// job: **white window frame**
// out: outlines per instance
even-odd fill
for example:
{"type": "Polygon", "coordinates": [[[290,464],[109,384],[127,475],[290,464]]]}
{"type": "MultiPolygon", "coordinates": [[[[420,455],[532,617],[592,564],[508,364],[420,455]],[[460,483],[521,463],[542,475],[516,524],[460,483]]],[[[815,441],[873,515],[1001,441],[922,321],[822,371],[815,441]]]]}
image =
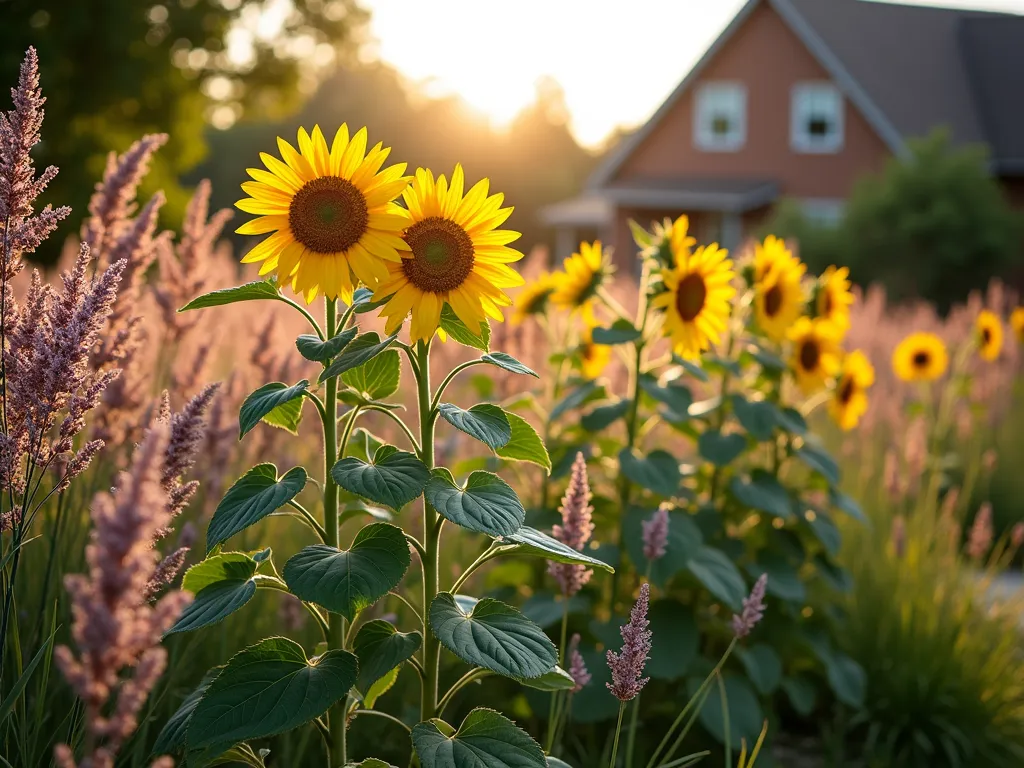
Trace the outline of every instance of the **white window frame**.
{"type": "Polygon", "coordinates": [[[800,82],[793,86],[791,93],[790,128],[790,142],[792,151],[803,154],[834,154],[840,152],[844,146],[845,126],[845,104],[842,92],[832,82],[822,81],[800,82]],[[814,102],[831,101],[833,110],[832,121],[836,127],[834,132],[822,138],[813,137],[806,129],[807,115],[814,107],[814,102]]]}
{"type": "Polygon", "coordinates": [[[693,143],[698,150],[709,152],[737,152],[745,146],[747,134],[747,90],[745,85],[736,81],[707,81],[698,87],[695,94],[693,125],[693,143]],[[731,99],[735,100],[736,112],[734,116],[736,124],[736,130],[725,136],[716,135],[711,129],[708,112],[715,107],[714,101],[725,101],[731,99]]]}
{"type": "Polygon", "coordinates": [[[805,198],[800,201],[802,214],[810,222],[822,227],[835,228],[840,225],[845,215],[846,201],[841,199],[823,198],[805,198]]]}

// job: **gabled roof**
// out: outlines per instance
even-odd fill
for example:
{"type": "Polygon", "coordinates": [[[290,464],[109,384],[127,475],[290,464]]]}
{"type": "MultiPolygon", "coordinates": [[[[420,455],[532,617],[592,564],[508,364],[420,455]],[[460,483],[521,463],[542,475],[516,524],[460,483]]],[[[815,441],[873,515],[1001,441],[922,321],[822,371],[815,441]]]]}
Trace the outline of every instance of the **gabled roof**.
{"type": "Polygon", "coordinates": [[[919,6],[896,5],[875,0],[749,0],[651,119],[620,145],[593,174],[587,186],[603,188],[699,76],[702,70],[743,24],[759,2],[769,3],[893,152],[903,155],[907,138],[924,135],[937,125],[947,125],[956,143],[988,142],[998,166],[1012,161],[1024,165],[1024,16],[919,6]]]}

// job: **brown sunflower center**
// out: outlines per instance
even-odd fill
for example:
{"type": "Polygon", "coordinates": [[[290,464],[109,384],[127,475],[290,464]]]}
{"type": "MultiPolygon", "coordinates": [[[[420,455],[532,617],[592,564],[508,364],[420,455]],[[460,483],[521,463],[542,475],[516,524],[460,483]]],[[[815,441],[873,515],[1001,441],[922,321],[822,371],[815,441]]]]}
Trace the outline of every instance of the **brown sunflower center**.
{"type": "Polygon", "coordinates": [[[854,382],[852,376],[847,376],[841,383],[838,393],[839,402],[844,405],[848,404],[854,394],[855,388],[854,382]]]}
{"type": "Polygon", "coordinates": [[[921,350],[914,353],[912,357],[912,363],[915,368],[925,368],[930,364],[931,357],[929,352],[921,350]]]}
{"type": "Polygon", "coordinates": [[[769,317],[775,317],[782,308],[783,300],[783,291],[779,285],[775,284],[765,293],[764,300],[764,312],[769,317]]]}
{"type": "Polygon", "coordinates": [[[462,227],[451,220],[439,217],[430,217],[415,224],[407,230],[405,238],[412,251],[412,258],[402,259],[402,268],[408,280],[416,287],[426,292],[441,293],[453,290],[461,286],[473,269],[475,258],[472,240],[462,227]]]}
{"type": "Polygon", "coordinates": [[[297,241],[314,252],[323,254],[342,252],[354,246],[368,229],[369,213],[364,195],[351,181],[333,176],[325,176],[309,181],[295,193],[289,208],[289,224],[293,235],[297,241]]]}
{"type": "Polygon", "coordinates": [[[991,341],[992,337],[992,333],[990,327],[986,327],[982,329],[982,337],[983,345],[988,345],[991,341]]]}
{"type": "Polygon", "coordinates": [[[807,371],[813,371],[817,369],[821,355],[820,347],[817,341],[813,339],[808,339],[801,342],[799,353],[799,360],[801,368],[807,371]]]}
{"type": "Polygon", "coordinates": [[[822,314],[826,317],[831,316],[834,306],[832,292],[826,289],[823,293],[822,304],[822,314]]]}
{"type": "Polygon", "coordinates": [[[676,308],[681,318],[687,322],[691,322],[699,315],[705,304],[707,296],[707,287],[702,275],[695,273],[691,273],[681,280],[678,285],[676,295],[676,308]]]}

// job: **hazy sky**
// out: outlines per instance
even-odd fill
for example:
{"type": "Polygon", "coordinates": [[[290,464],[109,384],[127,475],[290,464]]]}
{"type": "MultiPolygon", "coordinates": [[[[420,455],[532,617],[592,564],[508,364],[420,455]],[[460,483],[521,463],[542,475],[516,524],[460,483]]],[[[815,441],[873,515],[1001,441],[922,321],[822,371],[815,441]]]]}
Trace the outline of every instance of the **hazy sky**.
{"type": "MultiPolygon", "coordinates": [[[[372,13],[372,32],[378,41],[378,54],[412,80],[423,83],[431,94],[458,94],[500,126],[534,98],[534,83],[542,76],[551,75],[563,85],[575,135],[582,143],[595,146],[618,125],[631,127],[644,121],[670,92],[737,11],[743,0],[476,0],[362,0],[372,13]]],[[[933,1],[926,4],[1024,12],[1024,0],[962,0],[954,2],[933,1]]]]}

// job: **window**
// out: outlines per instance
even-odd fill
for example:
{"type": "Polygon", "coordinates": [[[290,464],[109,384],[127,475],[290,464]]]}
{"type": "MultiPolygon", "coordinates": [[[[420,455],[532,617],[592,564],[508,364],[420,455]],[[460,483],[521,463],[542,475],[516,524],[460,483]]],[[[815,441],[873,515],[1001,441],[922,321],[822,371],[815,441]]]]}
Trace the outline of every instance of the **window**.
{"type": "Polygon", "coordinates": [[[746,89],[742,84],[725,82],[712,82],[701,85],[696,95],[696,106],[694,120],[694,143],[697,148],[706,151],[737,151],[744,145],[746,137],[746,89]]]}
{"type": "Polygon", "coordinates": [[[828,83],[802,83],[793,87],[791,107],[791,146],[794,151],[802,153],[836,153],[842,148],[844,128],[843,120],[844,114],[842,95],[836,87],[828,83]]]}
{"type": "Polygon", "coordinates": [[[842,221],[845,210],[845,204],[843,200],[821,199],[804,199],[801,206],[804,217],[810,222],[823,227],[836,228],[842,221]]]}

